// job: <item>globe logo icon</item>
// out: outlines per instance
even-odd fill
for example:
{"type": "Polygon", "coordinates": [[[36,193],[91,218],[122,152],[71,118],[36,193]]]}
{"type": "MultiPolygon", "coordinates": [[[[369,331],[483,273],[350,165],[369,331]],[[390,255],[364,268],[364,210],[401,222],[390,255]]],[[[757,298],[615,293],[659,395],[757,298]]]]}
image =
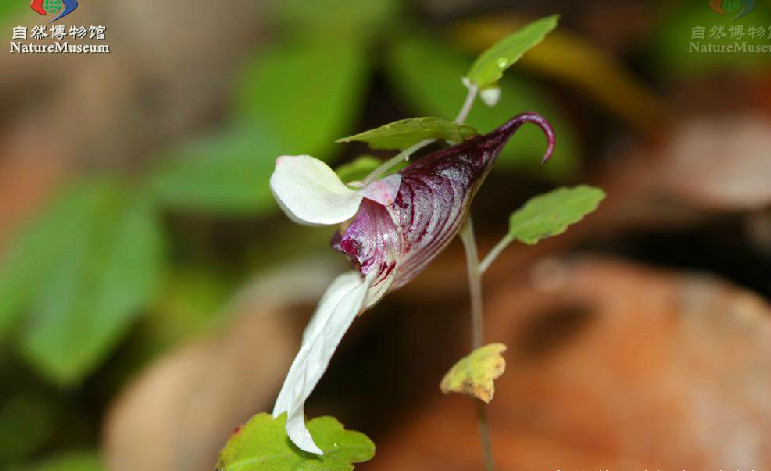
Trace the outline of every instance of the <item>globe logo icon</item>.
{"type": "Polygon", "coordinates": [[[32,0],[30,4],[31,9],[42,16],[57,15],[50,21],[54,22],[66,16],[78,8],[78,0],[32,0]]]}
{"type": "Polygon", "coordinates": [[[723,10],[729,13],[733,13],[737,12],[741,9],[742,5],[741,0],[724,0],[722,4],[723,10]]]}
{"type": "Polygon", "coordinates": [[[736,13],[732,20],[733,21],[746,15],[753,11],[756,5],[756,0],[710,0],[709,7],[715,12],[721,15],[725,15],[729,13],[736,13]]]}
{"type": "Polygon", "coordinates": [[[44,0],[43,4],[43,8],[48,14],[53,15],[57,14],[63,7],[62,0],[44,0]]]}

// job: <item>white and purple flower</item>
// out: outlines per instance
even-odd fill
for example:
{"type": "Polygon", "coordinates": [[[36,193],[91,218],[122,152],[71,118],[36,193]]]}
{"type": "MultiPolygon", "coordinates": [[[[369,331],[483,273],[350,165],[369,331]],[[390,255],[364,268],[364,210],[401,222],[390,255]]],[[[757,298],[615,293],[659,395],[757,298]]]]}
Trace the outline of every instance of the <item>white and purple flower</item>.
{"type": "Polygon", "coordinates": [[[286,430],[292,442],[305,452],[323,454],[313,441],[304,421],[304,404],[325,371],[338,344],[357,315],[375,304],[387,293],[408,283],[433,261],[458,233],[464,221],[472,199],[507,141],[522,124],[532,121],[546,133],[548,145],[543,161],[550,157],[556,141],[551,125],[537,113],[522,113],[487,135],[479,136],[417,160],[398,172],[375,181],[358,190],[347,187],[326,164],[310,156],[279,156],[270,184],[277,201],[291,219],[301,224],[320,225],[343,224],[344,229],[333,236],[331,246],[349,257],[355,270],[338,276],[324,294],[303,336],[301,347],[288,373],[273,410],[274,417],[287,413],[286,430]]]}

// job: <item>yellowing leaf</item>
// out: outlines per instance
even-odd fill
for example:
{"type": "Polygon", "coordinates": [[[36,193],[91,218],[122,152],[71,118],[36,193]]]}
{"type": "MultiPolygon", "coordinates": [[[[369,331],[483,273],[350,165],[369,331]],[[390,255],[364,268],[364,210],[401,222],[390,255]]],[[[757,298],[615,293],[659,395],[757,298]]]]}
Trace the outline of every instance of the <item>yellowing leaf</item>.
{"type": "Polygon", "coordinates": [[[479,348],[456,363],[443,378],[440,384],[440,388],[443,393],[457,392],[469,395],[488,403],[492,400],[494,392],[494,380],[501,376],[505,369],[505,360],[501,354],[506,350],[506,346],[500,343],[492,343],[479,348]]]}
{"type": "Polygon", "coordinates": [[[353,463],[368,461],[374,456],[375,444],[362,433],[346,430],[335,418],[328,416],[316,418],[307,422],[307,426],[315,442],[323,452],[323,455],[316,455],[302,451],[291,443],[286,432],[286,413],[274,419],[270,414],[260,413],[251,418],[245,425],[237,429],[221,452],[216,470],[223,471],[349,471],[354,469],[353,463]]]}

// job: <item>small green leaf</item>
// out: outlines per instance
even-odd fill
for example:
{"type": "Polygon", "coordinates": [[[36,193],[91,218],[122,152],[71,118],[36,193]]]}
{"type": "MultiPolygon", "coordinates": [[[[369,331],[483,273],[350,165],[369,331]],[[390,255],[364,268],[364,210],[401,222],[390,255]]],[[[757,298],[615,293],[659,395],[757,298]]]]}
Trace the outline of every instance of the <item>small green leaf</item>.
{"type": "Polygon", "coordinates": [[[361,181],[383,162],[379,159],[370,155],[361,155],[351,162],[341,165],[335,169],[335,171],[339,178],[344,182],[361,181]]]}
{"type": "Polygon", "coordinates": [[[73,384],[93,369],[155,297],[162,269],[163,234],[152,201],[144,196],[131,193],[117,181],[104,179],[85,182],[71,191],[76,195],[83,195],[87,203],[76,213],[70,213],[58,230],[46,235],[57,245],[57,250],[50,253],[46,271],[33,283],[35,288],[26,306],[30,311],[17,342],[23,356],[43,375],[59,384],[73,384]]]}
{"type": "Polygon", "coordinates": [[[235,126],[196,140],[166,156],[151,178],[151,184],[164,205],[176,209],[199,211],[221,214],[262,214],[276,208],[268,183],[271,174],[275,166],[275,160],[280,154],[280,147],[269,134],[256,127],[235,126]]]}
{"type": "Polygon", "coordinates": [[[605,193],[599,188],[584,185],[571,188],[560,188],[546,194],[537,196],[529,200],[525,205],[510,216],[508,239],[517,240],[530,245],[537,243],[542,239],[564,233],[568,226],[577,222],[597,208],[600,201],[605,197],[605,193]]]}
{"type": "Polygon", "coordinates": [[[478,131],[469,125],[457,123],[434,117],[422,117],[405,119],[387,124],[374,129],[336,140],[337,143],[344,142],[359,141],[368,143],[373,149],[406,149],[424,140],[431,139],[441,139],[451,142],[460,142],[469,138],[479,135],[478,131]]]}
{"type": "Polygon", "coordinates": [[[286,413],[275,419],[270,414],[260,413],[251,418],[246,424],[235,431],[221,452],[216,471],[353,471],[353,464],[370,460],[375,454],[375,444],[362,433],[346,430],[335,418],[328,416],[320,417],[307,422],[307,426],[316,444],[323,452],[323,456],[304,452],[291,443],[285,430],[286,413]]]}
{"type": "Polygon", "coordinates": [[[472,353],[458,361],[448,372],[441,381],[440,386],[441,391],[446,394],[453,392],[466,394],[488,403],[492,400],[494,393],[494,380],[503,374],[506,364],[502,354],[506,350],[506,346],[500,343],[492,343],[476,349],[472,353]]]}
{"type": "Polygon", "coordinates": [[[556,27],[559,18],[557,14],[533,22],[514,33],[497,42],[478,57],[469,70],[467,78],[479,88],[486,87],[495,83],[502,77],[504,71],[511,66],[527,51],[541,42],[545,36],[556,27]]]}

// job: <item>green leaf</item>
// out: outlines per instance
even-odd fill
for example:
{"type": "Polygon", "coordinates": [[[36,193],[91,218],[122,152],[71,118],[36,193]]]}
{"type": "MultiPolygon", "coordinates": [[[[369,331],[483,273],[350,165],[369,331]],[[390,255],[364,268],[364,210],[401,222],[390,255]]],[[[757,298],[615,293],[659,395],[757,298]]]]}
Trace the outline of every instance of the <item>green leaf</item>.
{"type": "Polygon", "coordinates": [[[606,195],[600,188],[583,185],[571,188],[560,188],[546,194],[537,196],[529,200],[525,205],[510,216],[508,238],[530,245],[534,244],[545,238],[557,235],[565,232],[568,226],[578,222],[585,216],[595,210],[606,195]]]}
{"type": "Polygon", "coordinates": [[[47,236],[55,240],[58,250],[50,254],[45,272],[35,282],[35,293],[29,304],[30,313],[18,342],[22,354],[41,374],[60,384],[74,384],[96,366],[154,297],[158,288],[161,271],[163,236],[152,201],[141,195],[135,195],[113,180],[95,180],[84,183],[72,190],[75,197],[86,198],[79,212],[70,213],[59,230],[47,236]]]}
{"type": "Polygon", "coordinates": [[[372,149],[406,149],[424,140],[431,139],[442,139],[449,142],[457,143],[475,136],[480,135],[478,131],[468,124],[460,124],[440,118],[432,117],[419,117],[406,119],[394,122],[360,133],[336,140],[337,143],[356,141],[366,142],[372,149]]]}
{"type": "Polygon", "coordinates": [[[40,286],[40,281],[55,263],[71,242],[79,237],[80,228],[93,212],[98,199],[98,187],[93,185],[80,185],[72,188],[57,197],[50,206],[17,233],[0,260],[0,336],[5,336],[22,315],[40,286]]]}
{"type": "Polygon", "coordinates": [[[443,393],[455,392],[469,395],[488,403],[492,400],[494,393],[494,380],[503,374],[506,364],[502,354],[506,350],[506,346],[500,343],[492,343],[476,349],[472,353],[458,361],[445,375],[440,384],[440,388],[443,393]]]}
{"type": "Polygon", "coordinates": [[[375,455],[375,444],[362,433],[347,430],[333,417],[325,416],[308,421],[307,426],[315,442],[324,453],[320,456],[304,452],[291,443],[285,430],[286,413],[274,419],[269,414],[261,413],[254,416],[246,424],[235,431],[220,454],[216,470],[221,471],[348,471],[354,468],[353,463],[368,461],[375,455]]]}
{"type": "Polygon", "coordinates": [[[374,170],[383,163],[380,159],[370,155],[361,155],[351,162],[338,166],[335,171],[339,178],[344,182],[361,181],[374,170]]]}
{"type": "MultiPolygon", "coordinates": [[[[478,103],[474,105],[466,122],[484,134],[501,125],[519,112],[536,111],[545,116],[553,126],[556,136],[556,145],[553,158],[542,169],[539,165],[547,144],[541,130],[534,126],[524,126],[512,137],[496,164],[497,168],[521,168],[551,177],[563,177],[573,174],[578,166],[577,144],[575,136],[567,121],[547,95],[536,86],[513,74],[509,74],[498,83],[502,89],[502,95],[498,104],[491,108],[478,103]]],[[[387,70],[392,86],[403,95],[405,101],[418,114],[431,115],[452,118],[457,114],[466,96],[466,91],[459,80],[467,71],[469,60],[462,55],[449,50],[447,46],[420,36],[404,36],[395,40],[389,54],[389,66],[387,70]]]]}
{"type": "Polygon", "coordinates": [[[274,139],[257,127],[232,127],[202,138],[174,151],[167,155],[151,177],[151,184],[164,205],[176,209],[199,211],[221,214],[264,214],[276,207],[268,184],[270,176],[275,166],[275,160],[280,154],[280,148],[274,139]]]}
{"type": "Polygon", "coordinates": [[[236,120],[247,126],[259,128],[263,135],[269,135],[277,143],[279,151],[274,157],[283,154],[309,154],[328,162],[334,149],[333,140],[350,130],[359,111],[359,106],[363,97],[369,66],[366,56],[365,44],[360,41],[334,41],[320,40],[285,45],[271,49],[258,57],[246,67],[235,95],[236,120]]]}
{"type": "Polygon", "coordinates": [[[472,65],[466,77],[480,88],[492,85],[502,77],[505,70],[510,67],[527,51],[541,42],[545,36],[556,27],[559,18],[557,14],[533,22],[525,26],[516,32],[499,41],[481,54],[472,65]]]}

